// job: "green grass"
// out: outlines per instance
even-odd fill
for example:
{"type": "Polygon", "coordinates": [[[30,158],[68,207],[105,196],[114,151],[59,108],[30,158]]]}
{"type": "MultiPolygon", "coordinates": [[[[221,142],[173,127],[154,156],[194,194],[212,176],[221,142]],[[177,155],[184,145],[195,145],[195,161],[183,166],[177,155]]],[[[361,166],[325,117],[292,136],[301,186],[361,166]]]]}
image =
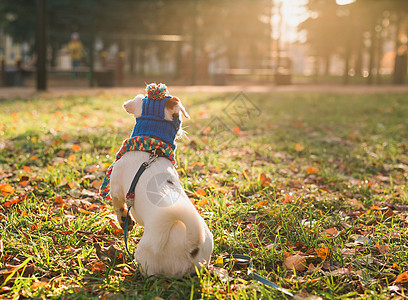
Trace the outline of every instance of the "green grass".
{"type": "MultiPolygon", "coordinates": [[[[282,294],[248,278],[245,270],[228,261],[222,263],[216,258],[225,253],[247,254],[254,258],[256,272],[305,299],[309,294],[329,299],[361,298],[366,299],[386,299],[406,293],[407,283],[396,278],[408,270],[408,142],[408,100],[404,94],[354,95],[307,94],[294,93],[238,95],[238,101],[230,104],[236,94],[183,93],[179,95],[193,119],[184,123],[188,136],[179,141],[177,154],[180,179],[187,193],[196,204],[214,236],[215,247],[212,262],[218,269],[203,270],[199,277],[178,279],[164,278],[149,280],[143,278],[133,264],[120,258],[123,248],[122,234],[115,225],[111,204],[103,202],[97,194],[99,184],[122,142],[131,132],[134,120],[124,112],[120,105],[132,95],[123,96],[106,94],[44,99],[37,98],[0,100],[0,229],[0,298],[123,299],[195,299],[203,298],[230,299],[283,299],[282,294]],[[306,267],[284,267],[297,253],[306,267]],[[227,281],[217,271],[226,272],[234,279],[227,281]],[[106,249],[113,246],[120,250],[113,254],[106,249]],[[253,104],[259,109],[246,114],[253,104]],[[102,255],[95,250],[103,246],[102,255]]],[[[143,229],[138,227],[130,233],[131,253],[135,248],[143,229]]]]}

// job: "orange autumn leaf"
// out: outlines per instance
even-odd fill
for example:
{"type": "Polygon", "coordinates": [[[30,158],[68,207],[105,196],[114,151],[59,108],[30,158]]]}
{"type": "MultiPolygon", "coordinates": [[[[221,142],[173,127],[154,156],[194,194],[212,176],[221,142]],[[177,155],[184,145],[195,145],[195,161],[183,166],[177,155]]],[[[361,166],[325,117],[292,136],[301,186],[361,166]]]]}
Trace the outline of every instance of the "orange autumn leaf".
{"type": "Polygon", "coordinates": [[[30,167],[26,166],[24,166],[23,169],[25,172],[31,172],[32,170],[30,167]]]}
{"type": "Polygon", "coordinates": [[[240,128],[237,126],[235,126],[232,130],[235,134],[239,135],[240,133],[240,128]]]}
{"type": "Polygon", "coordinates": [[[375,250],[381,254],[387,254],[390,250],[389,246],[385,245],[381,245],[377,244],[376,246],[375,244],[375,250]]]}
{"type": "Polygon", "coordinates": [[[201,162],[195,162],[191,165],[194,167],[198,166],[199,167],[205,167],[205,163],[201,162]]]}
{"type": "Polygon", "coordinates": [[[80,208],[79,209],[78,211],[81,213],[86,214],[93,214],[93,213],[84,209],[80,208]]]}
{"type": "Polygon", "coordinates": [[[399,275],[398,276],[395,281],[395,283],[408,283],[408,273],[406,272],[404,272],[399,275]]]}
{"type": "Polygon", "coordinates": [[[329,235],[334,236],[334,237],[338,235],[339,233],[337,229],[338,228],[333,227],[333,228],[328,229],[324,231],[325,233],[329,235]]]}
{"type": "Polygon", "coordinates": [[[101,187],[102,183],[101,181],[95,180],[93,182],[92,180],[91,186],[96,189],[99,189],[101,187]]]}
{"type": "Polygon", "coordinates": [[[78,144],[74,144],[72,147],[72,150],[76,152],[80,151],[81,149],[79,145],[78,144]]]}
{"type": "Polygon", "coordinates": [[[268,177],[267,177],[265,173],[261,173],[259,179],[262,185],[262,186],[266,187],[267,186],[271,183],[271,179],[268,177]]]}
{"type": "Polygon", "coordinates": [[[284,268],[288,270],[292,270],[294,269],[297,271],[303,271],[305,270],[307,265],[306,260],[306,258],[296,254],[297,255],[292,255],[286,258],[283,263],[284,268]]]}
{"type": "Polygon", "coordinates": [[[105,266],[103,262],[97,262],[92,266],[91,271],[94,272],[104,272],[105,270],[105,266]]]}
{"type": "Polygon", "coordinates": [[[330,255],[330,249],[326,247],[322,247],[324,248],[318,248],[314,249],[316,252],[317,256],[324,260],[326,260],[330,255]]]}
{"type": "Polygon", "coordinates": [[[308,167],[306,170],[307,173],[310,174],[314,174],[318,172],[319,170],[318,168],[312,167],[308,167]]]}
{"type": "Polygon", "coordinates": [[[41,227],[41,224],[38,223],[34,223],[30,228],[31,231],[33,231],[41,229],[42,225],[41,227]]]}
{"type": "Polygon", "coordinates": [[[31,157],[30,160],[36,160],[38,157],[35,155],[31,157]]]}
{"type": "Polygon", "coordinates": [[[196,195],[202,196],[206,196],[207,194],[207,192],[203,189],[199,189],[195,191],[196,195]]]}
{"type": "Polygon", "coordinates": [[[258,208],[263,207],[264,207],[269,203],[265,200],[258,202],[254,204],[254,207],[258,208]]]}
{"type": "Polygon", "coordinates": [[[57,195],[54,200],[55,203],[59,204],[63,204],[65,203],[62,197],[63,196],[57,195]]]}
{"type": "Polygon", "coordinates": [[[16,198],[10,201],[8,201],[2,204],[3,207],[11,207],[11,206],[20,202],[28,198],[26,197],[22,197],[20,198],[16,198]]]}
{"type": "Polygon", "coordinates": [[[21,186],[26,186],[30,183],[26,180],[22,181],[20,181],[19,184],[21,186]]]}
{"type": "Polygon", "coordinates": [[[293,200],[293,196],[289,194],[285,194],[285,200],[284,198],[283,203],[291,203],[293,200]]]}
{"type": "Polygon", "coordinates": [[[298,143],[296,144],[294,150],[295,148],[295,151],[299,152],[303,151],[305,147],[302,145],[298,143]]]}
{"type": "Polygon", "coordinates": [[[39,282],[35,282],[31,285],[31,289],[36,290],[34,289],[43,288],[48,288],[49,286],[48,282],[41,281],[39,282]]]}
{"type": "Polygon", "coordinates": [[[15,190],[14,189],[10,184],[1,184],[0,186],[0,190],[3,196],[6,196],[10,194],[14,193],[15,190]]]}
{"type": "Polygon", "coordinates": [[[202,199],[196,203],[198,204],[196,205],[203,206],[208,203],[208,201],[205,197],[204,199],[202,199]]]}
{"type": "Polygon", "coordinates": [[[116,236],[120,236],[124,234],[124,233],[123,229],[118,227],[111,219],[109,222],[112,228],[113,232],[114,235],[116,236]]]}

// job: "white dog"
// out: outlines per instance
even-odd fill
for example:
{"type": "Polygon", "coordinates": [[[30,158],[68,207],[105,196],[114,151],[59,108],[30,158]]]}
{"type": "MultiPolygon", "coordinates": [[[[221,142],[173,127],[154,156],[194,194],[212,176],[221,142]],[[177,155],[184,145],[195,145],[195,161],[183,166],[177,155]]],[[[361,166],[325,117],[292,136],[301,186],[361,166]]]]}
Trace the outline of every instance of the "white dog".
{"type": "MultiPolygon", "coordinates": [[[[206,224],[181,187],[176,169],[170,160],[165,157],[159,157],[145,170],[135,188],[135,197],[132,204],[126,198],[126,194],[135,175],[142,163],[149,160],[150,154],[143,151],[128,151],[113,166],[111,177],[111,186],[110,191],[115,212],[122,227],[123,227],[126,214],[125,201],[131,208],[131,214],[138,224],[144,226],[144,232],[135,252],[135,259],[140,265],[144,274],[148,276],[162,274],[177,276],[182,276],[188,273],[192,273],[209,263],[213,249],[213,237],[206,224]]],[[[170,96],[166,102],[164,118],[169,121],[173,121],[180,117],[181,111],[185,117],[190,118],[178,98],[170,96]]],[[[124,103],[123,107],[129,114],[133,114],[137,119],[142,115],[144,95],[140,95],[124,103]]]]}

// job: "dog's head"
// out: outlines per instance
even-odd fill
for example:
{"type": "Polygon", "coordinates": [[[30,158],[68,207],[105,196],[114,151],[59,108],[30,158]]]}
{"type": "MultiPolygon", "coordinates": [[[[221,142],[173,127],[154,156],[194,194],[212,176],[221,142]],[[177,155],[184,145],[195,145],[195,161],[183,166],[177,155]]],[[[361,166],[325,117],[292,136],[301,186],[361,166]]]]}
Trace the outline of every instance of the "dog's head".
{"type": "MultiPolygon", "coordinates": [[[[179,119],[181,113],[185,118],[190,119],[189,115],[186,111],[179,98],[177,97],[172,97],[166,101],[165,106],[165,120],[172,121],[176,115],[179,119]]],[[[127,101],[123,104],[123,108],[130,114],[134,115],[136,119],[142,115],[143,101],[144,95],[140,94],[133,99],[127,101]]]]}

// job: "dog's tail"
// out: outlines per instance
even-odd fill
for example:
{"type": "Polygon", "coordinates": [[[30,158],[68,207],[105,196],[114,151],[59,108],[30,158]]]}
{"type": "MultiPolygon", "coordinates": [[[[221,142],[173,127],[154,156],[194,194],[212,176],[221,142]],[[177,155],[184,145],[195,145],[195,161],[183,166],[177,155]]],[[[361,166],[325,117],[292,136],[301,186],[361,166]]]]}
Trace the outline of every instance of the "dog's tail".
{"type": "Polygon", "coordinates": [[[163,251],[170,238],[172,229],[178,222],[182,222],[185,227],[185,237],[187,250],[191,251],[204,242],[205,236],[205,226],[204,221],[200,216],[191,202],[178,201],[174,205],[159,209],[158,214],[154,219],[154,224],[148,224],[152,226],[145,226],[145,231],[153,229],[153,230],[157,231],[148,237],[156,239],[153,244],[157,245],[157,249],[151,249],[155,252],[159,252],[163,251]]]}

